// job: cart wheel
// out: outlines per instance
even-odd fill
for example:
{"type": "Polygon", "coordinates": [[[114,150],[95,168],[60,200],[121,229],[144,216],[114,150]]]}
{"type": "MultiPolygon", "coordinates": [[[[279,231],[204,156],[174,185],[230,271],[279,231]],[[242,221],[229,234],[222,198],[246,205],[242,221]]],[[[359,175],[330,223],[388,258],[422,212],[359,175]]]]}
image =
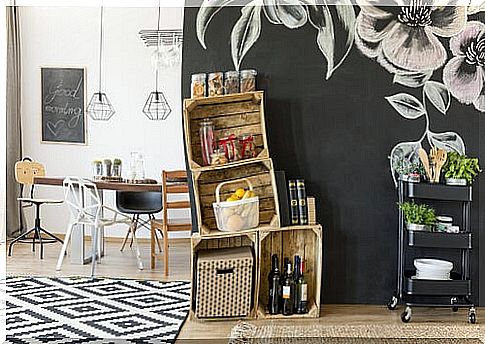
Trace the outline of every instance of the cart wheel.
{"type": "Polygon", "coordinates": [[[402,322],[407,323],[411,320],[412,312],[411,308],[409,307],[410,306],[406,307],[405,311],[401,314],[401,318],[402,322]]]}
{"type": "MultiPolygon", "coordinates": [[[[456,297],[452,297],[450,301],[451,305],[454,305],[456,304],[458,300],[457,299],[456,297]]],[[[460,309],[458,307],[454,306],[452,308],[453,313],[454,312],[456,312],[460,309]]]]}
{"type": "Polygon", "coordinates": [[[397,306],[398,302],[398,298],[396,296],[392,296],[391,300],[388,302],[387,307],[390,310],[395,310],[397,306]]]}
{"type": "Polygon", "coordinates": [[[468,318],[469,316],[469,321],[471,324],[475,324],[476,322],[476,313],[475,308],[470,308],[468,318]]]}

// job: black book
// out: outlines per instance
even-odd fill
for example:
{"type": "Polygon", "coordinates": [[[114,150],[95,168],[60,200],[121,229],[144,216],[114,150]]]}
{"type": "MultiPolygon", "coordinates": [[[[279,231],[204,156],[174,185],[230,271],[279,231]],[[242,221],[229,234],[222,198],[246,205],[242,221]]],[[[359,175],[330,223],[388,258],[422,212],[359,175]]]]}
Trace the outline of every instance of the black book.
{"type": "Polygon", "coordinates": [[[290,214],[288,195],[287,186],[288,185],[286,180],[285,171],[275,171],[276,187],[277,187],[279,204],[280,220],[280,225],[284,227],[291,225],[290,214]]]}
{"type": "Polygon", "coordinates": [[[302,179],[297,179],[296,182],[296,186],[298,202],[299,223],[300,225],[304,225],[308,224],[308,214],[307,203],[306,198],[307,200],[305,185],[305,181],[302,179]]]}
{"type": "Polygon", "coordinates": [[[299,218],[298,201],[297,188],[296,181],[294,180],[289,180],[288,183],[289,194],[290,206],[290,216],[291,224],[294,225],[298,225],[299,223],[299,218]]]}

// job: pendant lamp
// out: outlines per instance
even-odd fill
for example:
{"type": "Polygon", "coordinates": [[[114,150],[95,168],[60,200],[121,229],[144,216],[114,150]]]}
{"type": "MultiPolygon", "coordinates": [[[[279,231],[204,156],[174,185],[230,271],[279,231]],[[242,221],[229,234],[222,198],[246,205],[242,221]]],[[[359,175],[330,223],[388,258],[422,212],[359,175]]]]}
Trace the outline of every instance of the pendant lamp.
{"type": "Polygon", "coordinates": [[[98,88],[98,92],[94,93],[87,107],[87,112],[92,119],[102,121],[108,121],[115,113],[114,109],[106,94],[107,93],[102,92],[102,65],[103,43],[103,16],[104,8],[101,4],[100,17],[100,34],[99,57],[99,71],[98,88]]]}
{"type": "MultiPolygon", "coordinates": [[[[151,92],[142,110],[145,115],[151,120],[166,120],[172,111],[165,96],[163,92],[159,91],[158,82],[160,63],[156,63],[155,68],[155,91],[151,92]]],[[[160,56],[161,46],[160,29],[161,9],[160,0],[159,0],[158,9],[157,39],[157,56],[160,56]]]]}

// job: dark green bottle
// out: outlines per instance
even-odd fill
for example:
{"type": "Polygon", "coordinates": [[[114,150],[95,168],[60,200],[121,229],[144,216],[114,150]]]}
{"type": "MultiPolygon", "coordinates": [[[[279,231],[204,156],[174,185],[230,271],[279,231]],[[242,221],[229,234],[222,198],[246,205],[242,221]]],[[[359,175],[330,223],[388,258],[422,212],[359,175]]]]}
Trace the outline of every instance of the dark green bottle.
{"type": "Polygon", "coordinates": [[[292,266],[291,262],[289,258],[285,258],[284,263],[285,261],[285,274],[283,279],[281,283],[282,305],[282,315],[293,315],[294,287],[294,282],[292,270],[292,266]]]}
{"type": "Polygon", "coordinates": [[[298,265],[295,269],[297,277],[295,279],[295,294],[294,309],[295,313],[300,314],[308,313],[308,286],[305,280],[304,275],[304,261],[298,256],[298,265]]]}
{"type": "Polygon", "coordinates": [[[269,288],[268,295],[268,310],[269,314],[279,314],[280,310],[280,277],[278,257],[275,253],[272,256],[272,268],[268,276],[268,284],[269,288]]]}

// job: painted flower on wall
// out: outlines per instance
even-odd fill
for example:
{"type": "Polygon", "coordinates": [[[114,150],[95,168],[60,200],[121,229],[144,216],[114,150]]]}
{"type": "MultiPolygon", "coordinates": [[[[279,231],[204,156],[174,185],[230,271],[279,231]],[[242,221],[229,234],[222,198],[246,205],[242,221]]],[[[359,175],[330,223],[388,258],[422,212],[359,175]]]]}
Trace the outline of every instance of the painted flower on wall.
{"type": "Polygon", "coordinates": [[[466,7],[448,6],[452,2],[440,1],[440,6],[433,6],[433,1],[412,0],[410,6],[398,6],[380,7],[371,5],[363,0],[358,0],[361,10],[357,18],[356,31],[356,44],[363,54],[371,58],[375,58],[388,71],[396,74],[412,72],[426,72],[438,69],[445,63],[447,55],[445,48],[437,37],[450,37],[455,35],[463,29],[467,19],[466,7]]]}
{"type": "Polygon", "coordinates": [[[485,112],[485,89],[484,85],[485,73],[485,24],[477,21],[469,21],[462,32],[450,39],[450,49],[454,57],[450,59],[443,70],[443,81],[453,96],[462,103],[467,104],[473,104],[478,111],[485,112]]]}

